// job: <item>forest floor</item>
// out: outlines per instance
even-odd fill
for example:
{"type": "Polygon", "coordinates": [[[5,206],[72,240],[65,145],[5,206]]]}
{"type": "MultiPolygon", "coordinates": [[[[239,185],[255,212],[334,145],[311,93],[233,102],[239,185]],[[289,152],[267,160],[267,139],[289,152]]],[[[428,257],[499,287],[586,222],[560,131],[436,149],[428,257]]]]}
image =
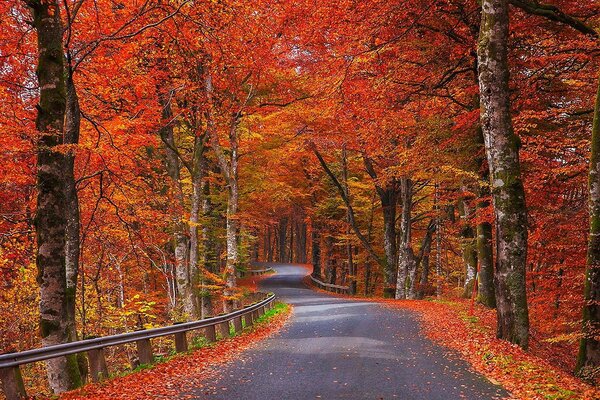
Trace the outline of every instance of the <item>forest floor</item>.
{"type": "MultiPolygon", "coordinates": [[[[600,389],[589,385],[572,375],[576,348],[572,345],[567,345],[545,341],[532,334],[529,351],[523,351],[520,347],[496,338],[496,312],[477,304],[472,306],[470,300],[465,299],[419,300],[392,300],[365,298],[357,296],[335,295],[339,297],[350,298],[363,301],[375,301],[391,308],[414,311],[418,313],[422,326],[422,333],[435,342],[455,351],[477,371],[485,376],[491,381],[504,387],[517,399],[570,400],[600,400],[600,389]]],[[[313,289],[328,293],[311,285],[309,280],[305,280],[313,289]]]]}

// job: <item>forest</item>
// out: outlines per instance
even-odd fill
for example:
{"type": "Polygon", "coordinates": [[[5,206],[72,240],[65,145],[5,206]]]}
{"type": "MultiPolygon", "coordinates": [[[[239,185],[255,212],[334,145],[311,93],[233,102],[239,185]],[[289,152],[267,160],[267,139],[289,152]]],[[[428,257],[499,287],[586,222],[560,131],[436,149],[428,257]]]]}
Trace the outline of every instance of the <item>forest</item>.
{"type": "MultiPolygon", "coordinates": [[[[527,350],[533,341],[558,347],[566,370],[594,385],[600,375],[600,2],[573,0],[342,0],[320,1],[298,0],[12,0],[0,2],[0,215],[0,354],[209,317],[234,310],[253,294],[237,281],[251,268],[265,262],[308,264],[323,283],[347,286],[356,297],[440,301],[454,299],[496,311],[496,336],[527,350]]],[[[80,386],[87,374],[79,356],[65,356],[27,367],[26,380],[41,391],[60,393],[80,386]],[[31,377],[47,373],[49,389],[31,377]]]]}

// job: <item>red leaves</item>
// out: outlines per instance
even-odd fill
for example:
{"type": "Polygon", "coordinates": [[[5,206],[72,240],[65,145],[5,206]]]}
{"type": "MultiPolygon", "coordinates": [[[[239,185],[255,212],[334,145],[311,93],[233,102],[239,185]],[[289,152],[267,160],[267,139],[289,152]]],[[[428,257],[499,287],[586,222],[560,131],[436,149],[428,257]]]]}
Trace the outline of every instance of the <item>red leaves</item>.
{"type": "Polygon", "coordinates": [[[249,332],[239,336],[217,342],[214,346],[203,348],[192,353],[179,355],[167,362],[154,366],[153,368],[110,380],[100,384],[92,384],[75,391],[64,394],[59,398],[66,400],[85,399],[103,400],[124,399],[154,399],[189,398],[184,394],[190,390],[203,387],[203,382],[219,373],[220,369],[227,363],[235,362],[236,358],[242,352],[281,329],[287,320],[291,313],[287,312],[276,316],[270,319],[268,324],[260,325],[249,332]]]}
{"type": "Polygon", "coordinates": [[[541,341],[534,333],[530,352],[526,352],[517,346],[495,338],[495,311],[478,306],[472,316],[467,313],[468,301],[464,300],[456,302],[412,301],[391,301],[381,301],[390,307],[411,309],[419,312],[423,327],[423,333],[435,341],[457,352],[472,365],[474,369],[509,390],[516,399],[544,399],[553,398],[569,400],[586,399],[591,400],[600,398],[600,391],[584,383],[551,361],[550,354],[564,358],[575,357],[563,349],[547,342],[541,341]]]}

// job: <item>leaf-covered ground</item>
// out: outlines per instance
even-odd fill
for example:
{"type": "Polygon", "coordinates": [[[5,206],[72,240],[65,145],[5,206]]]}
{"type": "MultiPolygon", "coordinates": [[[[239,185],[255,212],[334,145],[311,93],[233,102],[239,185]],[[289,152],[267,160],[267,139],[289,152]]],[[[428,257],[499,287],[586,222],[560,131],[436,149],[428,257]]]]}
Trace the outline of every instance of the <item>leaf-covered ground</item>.
{"type": "Polygon", "coordinates": [[[545,355],[552,345],[548,344],[545,349],[542,342],[534,345],[529,353],[516,346],[495,337],[495,311],[476,306],[471,315],[467,301],[447,302],[425,301],[384,301],[387,306],[417,311],[423,323],[423,332],[433,340],[460,353],[462,357],[470,363],[474,369],[509,390],[516,399],[557,399],[565,400],[588,399],[600,399],[600,391],[586,384],[569,373],[550,363],[545,355]]]}
{"type": "Polygon", "coordinates": [[[60,398],[64,400],[87,399],[101,400],[106,399],[158,399],[185,398],[184,394],[191,387],[202,388],[206,380],[218,373],[219,369],[227,363],[233,362],[240,353],[273,334],[283,327],[291,313],[291,306],[278,303],[273,310],[269,310],[254,327],[237,336],[223,340],[189,353],[177,355],[168,361],[140,371],[122,377],[118,377],[99,384],[91,384],[77,390],[63,394],[60,398]]]}

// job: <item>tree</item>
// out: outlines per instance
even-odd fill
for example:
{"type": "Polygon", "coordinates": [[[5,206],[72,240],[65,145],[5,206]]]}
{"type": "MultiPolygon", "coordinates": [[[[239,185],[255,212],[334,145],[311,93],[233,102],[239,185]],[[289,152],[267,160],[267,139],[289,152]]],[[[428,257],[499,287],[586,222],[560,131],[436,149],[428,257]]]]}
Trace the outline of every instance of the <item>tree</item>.
{"type": "Polygon", "coordinates": [[[495,273],[498,322],[498,337],[508,340],[524,348],[528,348],[529,336],[529,319],[525,280],[527,253],[527,212],[519,159],[519,140],[513,130],[510,108],[508,54],[508,41],[509,13],[507,0],[483,0],[482,5],[482,17],[478,50],[479,80],[481,99],[481,120],[485,141],[496,221],[496,269],[495,273]]]}
{"type": "MultiPolygon", "coordinates": [[[[45,346],[65,343],[74,340],[73,331],[68,318],[69,300],[67,285],[65,245],[68,221],[66,213],[65,182],[63,177],[67,163],[65,156],[58,148],[63,143],[63,133],[66,108],[67,90],[65,82],[65,73],[62,36],[63,28],[58,1],[30,1],[26,4],[31,8],[38,39],[38,59],[37,74],[40,91],[40,96],[37,111],[36,127],[40,135],[37,145],[37,182],[38,194],[35,221],[37,244],[37,255],[36,260],[40,290],[40,325],[42,341],[45,346]]],[[[56,358],[47,361],[48,380],[54,392],[59,393],[79,386],[81,382],[76,355],[56,358]]]]}

